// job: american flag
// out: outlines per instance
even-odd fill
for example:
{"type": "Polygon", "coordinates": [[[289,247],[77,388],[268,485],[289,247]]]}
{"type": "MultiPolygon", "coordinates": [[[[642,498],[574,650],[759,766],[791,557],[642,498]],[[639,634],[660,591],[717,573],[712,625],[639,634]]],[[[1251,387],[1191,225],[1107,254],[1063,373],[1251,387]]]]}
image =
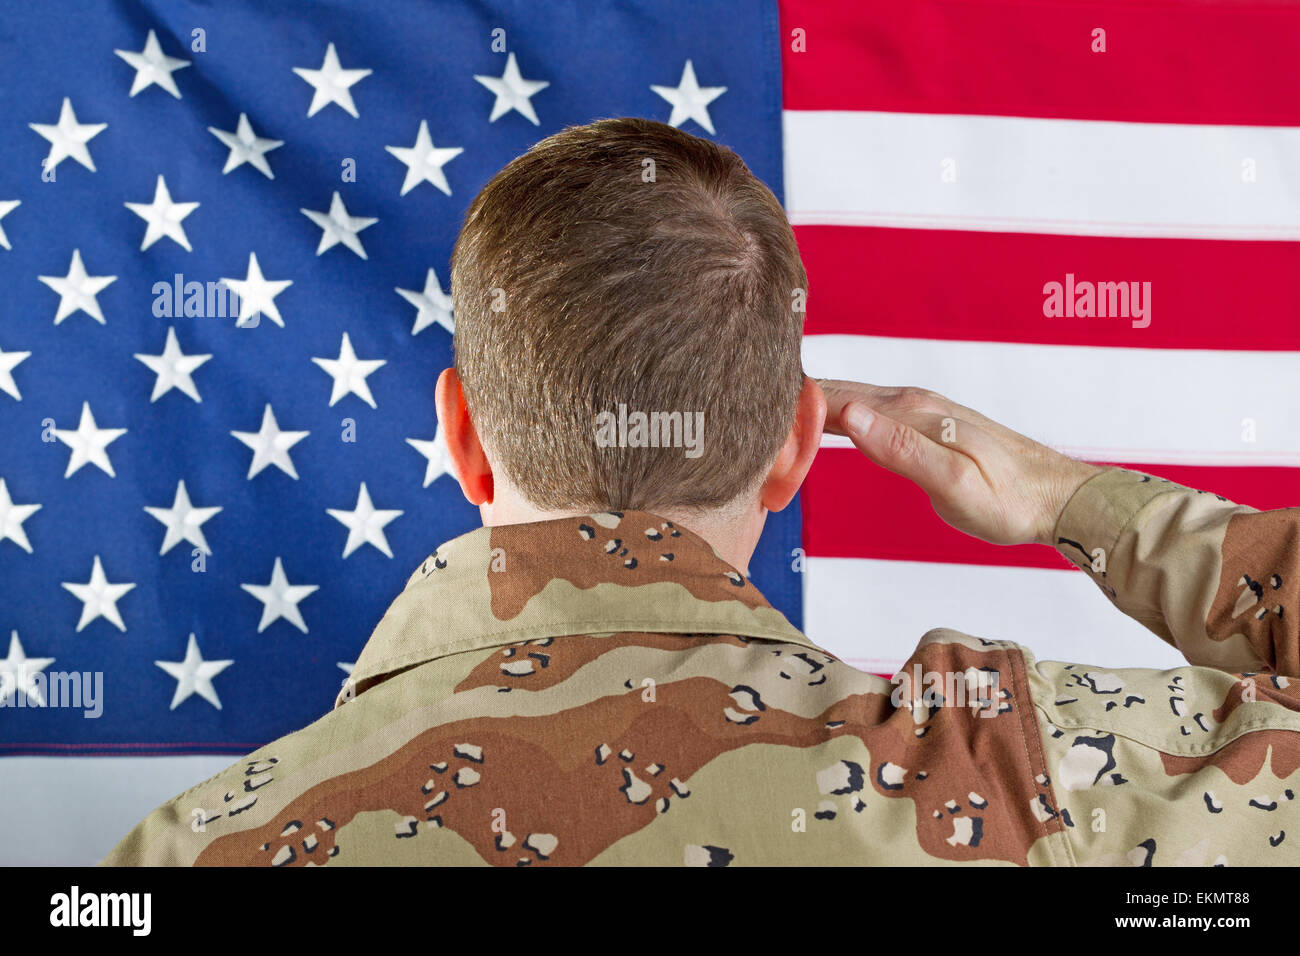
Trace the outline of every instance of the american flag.
{"type": "MultiPolygon", "coordinates": [[[[601,117],[642,114],[730,145],[781,195],[780,63],[775,9],[764,3],[531,4],[523,2],[245,3],[8,3],[0,23],[0,502],[0,751],[10,755],[59,754],[59,762],[1,758],[4,862],[37,861],[24,836],[34,814],[69,800],[68,767],[80,767],[76,790],[119,780],[121,807],[92,813],[95,851],[101,853],[152,806],[204,775],[179,757],[93,762],[77,755],[243,754],[328,712],[349,666],[409,574],[439,544],[480,524],[450,475],[436,429],[434,379],[452,360],[448,260],[466,205],[496,170],[544,136],[601,117]],[[56,673],[83,677],[82,697],[94,695],[92,675],[103,674],[98,716],[52,701],[56,673]]],[[[752,571],[754,581],[795,624],[801,623],[800,515],[797,506],[772,519],[752,571]]],[[[86,863],[88,843],[65,829],[46,839],[86,863]]]]}
{"type": "MultiPolygon", "coordinates": [[[[23,532],[0,542],[0,631],[18,630],[26,657],[108,675],[104,716],[93,722],[67,711],[0,710],[8,752],[241,752],[316,717],[406,573],[439,541],[477,525],[433,447],[432,375],[450,362],[446,265],[464,205],[498,167],[548,133],[602,116],[643,114],[732,146],[787,204],[810,276],[805,366],[811,375],[930,387],[1073,455],[1131,465],[1262,508],[1293,505],[1300,486],[1300,309],[1291,284],[1300,273],[1300,8],[1289,2],[914,0],[900,5],[850,2],[280,4],[265,10],[250,1],[219,6],[61,5],[63,16],[17,6],[0,21],[0,212],[10,250],[0,250],[0,385],[0,478],[0,529],[23,532]],[[183,314],[154,315],[154,284],[227,279],[263,310],[257,327],[183,314]],[[1047,314],[1048,286],[1137,283],[1146,315],[1047,314]],[[26,124],[59,129],[65,97],[96,172],[67,155],[50,183],[40,177],[54,142],[26,124]],[[113,602],[127,630],[103,613],[76,630],[88,605],[63,586],[93,583],[96,556],[106,584],[136,585],[113,602]],[[128,429],[103,448],[117,476],[88,461],[65,479],[86,402],[94,430],[128,429]],[[70,298],[37,277],[117,277],[92,294],[104,324],[70,298]],[[198,689],[172,708],[185,669],[190,632],[207,669],[220,711],[198,689]],[[163,555],[182,480],[194,519],[163,555]],[[196,573],[190,529],[207,542],[206,571],[196,573]]],[[[1024,643],[1039,655],[1113,666],[1172,666],[1177,655],[1109,606],[1086,579],[1045,549],[989,547],[947,529],[917,490],[828,437],[796,507],[770,521],[753,577],[772,601],[822,645],[864,669],[889,674],[936,625],[1024,643]]],[[[225,764],[226,757],[4,760],[0,834],[11,855],[86,861],[103,852],[150,808],[225,764]],[[31,819],[57,819],[58,836],[27,837],[31,819]],[[91,812],[81,799],[88,778],[107,795],[91,812]]]]}
{"type": "MultiPolygon", "coordinates": [[[[811,375],[929,388],[1069,454],[1153,473],[1261,509],[1294,506],[1300,498],[1300,73],[1300,6],[1290,0],[1242,3],[1231,0],[913,0],[904,4],[784,0],[782,8],[786,203],[810,278],[804,364],[811,375]]],[[[944,627],[1027,645],[1038,657],[1115,667],[1180,665],[1178,653],[1109,605],[1084,576],[1047,548],[990,546],[947,528],[915,486],[870,464],[842,441],[827,439],[803,488],[806,633],[857,667],[891,675],[926,629],[944,627]]]]}

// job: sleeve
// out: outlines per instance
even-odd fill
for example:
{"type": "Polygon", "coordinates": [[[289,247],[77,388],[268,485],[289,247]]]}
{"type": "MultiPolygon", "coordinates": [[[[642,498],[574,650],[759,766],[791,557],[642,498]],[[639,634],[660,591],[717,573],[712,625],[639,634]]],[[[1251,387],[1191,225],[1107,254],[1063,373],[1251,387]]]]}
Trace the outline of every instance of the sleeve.
{"type": "Polygon", "coordinates": [[[1300,507],[1263,512],[1230,502],[1220,496],[1184,487],[1168,480],[1125,469],[1110,468],[1088,480],[1071,496],[1053,532],[1058,551],[1092,578],[1120,610],[1178,649],[1190,663],[1231,671],[1300,676],[1300,507]]]}

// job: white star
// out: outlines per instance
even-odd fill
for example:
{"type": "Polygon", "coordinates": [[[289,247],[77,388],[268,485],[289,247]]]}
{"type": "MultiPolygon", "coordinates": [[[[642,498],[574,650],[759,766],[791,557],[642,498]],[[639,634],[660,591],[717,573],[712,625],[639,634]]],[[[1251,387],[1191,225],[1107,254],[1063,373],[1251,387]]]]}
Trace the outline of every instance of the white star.
{"type": "Polygon", "coordinates": [[[135,583],[110,584],[107,580],[101,564],[100,558],[97,554],[94,558],[90,581],[85,584],[63,582],[62,586],[83,602],[82,612],[76,630],[79,633],[90,623],[102,616],[121,631],[126,632],[126,628],[115,603],[135,587],[135,583]]]}
{"type": "Polygon", "coordinates": [[[156,84],[179,100],[181,95],[171,74],[175,71],[191,65],[189,61],[164,55],[154,31],[150,29],[143,52],[137,52],[115,49],[114,52],[136,70],[129,96],[133,97],[152,84],[156,84]]]}
{"type": "Polygon", "coordinates": [[[21,395],[12,374],[12,370],[32,354],[28,351],[22,351],[6,352],[0,348],[0,390],[5,392],[17,400],[21,400],[21,395]]]}
{"type": "MultiPolygon", "coordinates": [[[[0,219],[2,219],[21,204],[21,200],[10,200],[6,201],[0,201],[0,219]]],[[[4,231],[3,227],[0,227],[0,246],[7,250],[11,249],[10,243],[4,231]]]]}
{"type": "Polygon", "coordinates": [[[170,238],[187,251],[193,251],[180,222],[200,206],[199,202],[174,203],[170,195],[163,176],[159,174],[156,184],[155,195],[151,203],[123,203],[126,207],[145,220],[148,225],[140,251],[145,250],[164,236],[170,238]]]}
{"type": "Polygon", "coordinates": [[[383,530],[386,525],[402,514],[402,510],[375,510],[364,481],[360,486],[356,507],[351,511],[329,508],[326,512],[348,528],[349,532],[342,556],[346,558],[364,544],[371,544],[388,557],[393,557],[383,530]]]}
{"type": "Polygon", "coordinates": [[[281,431],[269,403],[265,407],[265,413],[258,433],[232,431],[231,434],[248,447],[253,449],[254,453],[247,478],[250,480],[269,465],[274,465],[296,480],[298,476],[288,452],[291,447],[308,435],[309,431],[281,431]]]}
{"type": "Polygon", "coordinates": [[[159,554],[165,554],[182,540],[188,541],[206,554],[212,554],[200,526],[223,509],[219,506],[199,508],[193,506],[183,480],[178,484],[172,508],[144,507],[145,511],[164,525],[167,530],[159,554]]]}
{"type": "Polygon", "coordinates": [[[227,174],[244,163],[248,163],[270,179],[275,179],[264,154],[283,145],[284,141],[260,138],[255,135],[246,114],[241,112],[236,131],[230,132],[208,127],[209,131],[230,149],[222,174],[227,174]]]}
{"type": "Polygon", "coordinates": [[[55,658],[28,658],[25,654],[16,630],[11,632],[11,639],[7,659],[0,659],[0,704],[17,692],[22,692],[29,702],[37,706],[44,706],[45,702],[39,686],[36,680],[36,675],[54,662],[55,658]]]}
{"type": "Polygon", "coordinates": [[[95,168],[86,144],[92,138],[107,128],[107,124],[78,124],[69,98],[64,97],[59,119],[56,125],[36,124],[27,125],[52,144],[43,165],[45,171],[53,171],[64,159],[72,158],[94,173],[95,168]]]}
{"type": "Polygon", "coordinates": [[[346,675],[351,675],[355,666],[355,662],[351,663],[343,662],[337,662],[337,666],[344,671],[346,675]]]}
{"type": "Polygon", "coordinates": [[[293,284],[292,280],[266,280],[260,269],[255,253],[250,252],[247,275],[244,281],[226,277],[220,280],[240,298],[240,311],[236,326],[248,324],[248,320],[262,312],[283,329],[284,323],[274,302],[276,296],[293,284]]]}
{"type": "Polygon", "coordinates": [[[445,441],[442,428],[436,430],[434,439],[428,440],[406,439],[407,443],[413,447],[426,458],[427,462],[425,475],[422,487],[427,487],[439,477],[452,472],[452,464],[445,441]]]}
{"type": "Polygon", "coordinates": [[[377,222],[377,218],[354,217],[349,215],[338,191],[334,191],[328,214],[303,208],[299,210],[323,230],[322,236],[317,251],[318,256],[340,242],[364,260],[367,256],[357,234],[377,222]]]}
{"type": "Polygon", "coordinates": [[[204,661],[194,634],[190,633],[185,658],[182,662],[155,661],[156,666],[162,669],[178,682],[170,707],[171,711],[196,692],[220,711],[222,705],[211,680],[232,664],[234,660],[204,661]]]}
{"type": "Polygon", "coordinates": [[[333,378],[333,385],[329,404],[332,408],[340,399],[351,393],[356,394],[372,408],[377,408],[365,378],[387,363],[386,360],[359,360],[354,352],[348,334],[343,332],[340,351],[338,359],[330,359],[313,357],[312,361],[333,378]]]}
{"type": "Polygon", "coordinates": [[[423,292],[398,288],[395,291],[410,303],[418,309],[411,335],[417,334],[425,328],[436,323],[443,326],[449,333],[454,333],[451,298],[443,292],[437,279],[434,269],[430,268],[427,273],[423,292]]]}
{"type": "Polygon", "coordinates": [[[309,118],[330,103],[335,103],[355,118],[359,116],[350,92],[350,87],[372,73],[370,69],[342,69],[333,44],[329,42],[322,67],[317,70],[293,68],[294,72],[314,87],[314,95],[307,114],[309,118]]]}
{"type": "Polygon", "coordinates": [[[28,553],[32,553],[32,548],[23,528],[23,522],[43,506],[39,504],[19,505],[15,504],[10,496],[5,479],[0,477],[0,543],[7,539],[11,540],[28,553]]]}
{"type": "Polygon", "coordinates": [[[106,324],[96,298],[97,294],[116,280],[117,276],[89,276],[86,272],[78,249],[74,249],[68,274],[64,277],[38,275],[38,279],[60,295],[60,301],[54,321],[55,326],[59,324],[68,316],[80,310],[85,312],[101,324],[106,324]]]}
{"type": "Polygon", "coordinates": [[[109,475],[116,477],[105,448],[128,430],[123,428],[107,429],[98,429],[88,402],[84,402],[78,427],[74,430],[55,429],[54,436],[72,449],[64,478],[69,477],[86,464],[94,464],[109,475]]]}
{"type": "Polygon", "coordinates": [[[500,116],[515,109],[535,125],[539,125],[539,120],[530,101],[530,97],[550,85],[548,81],[535,81],[523,79],[516,62],[515,54],[510,52],[503,76],[499,78],[485,75],[475,75],[474,79],[487,88],[496,95],[489,121],[494,123],[500,116]]]}
{"type": "Polygon", "coordinates": [[[427,181],[447,195],[452,193],[442,168],[448,162],[463,152],[463,148],[435,148],[429,135],[427,121],[421,120],[415,144],[409,148],[386,146],[386,150],[408,167],[400,194],[404,195],[420,183],[427,181]]]}
{"type": "Polygon", "coordinates": [[[157,375],[150,401],[155,402],[174,387],[198,403],[202,401],[190,374],[211,358],[211,354],[187,355],[181,351],[173,327],[169,327],[163,352],[159,355],[137,353],[133,355],[157,375]]]}
{"type": "Polygon", "coordinates": [[[671,104],[673,108],[668,122],[670,126],[677,127],[687,120],[692,119],[711,134],[715,133],[707,108],[708,104],[726,91],[727,87],[713,87],[701,88],[698,84],[691,60],[687,60],[678,87],[651,85],[653,91],[671,104]]]}
{"type": "Polygon", "coordinates": [[[305,634],[308,630],[297,604],[320,588],[315,585],[291,585],[283,570],[281,558],[276,556],[270,583],[266,585],[241,584],[241,588],[263,603],[264,607],[258,629],[259,634],[279,618],[284,618],[305,634]]]}

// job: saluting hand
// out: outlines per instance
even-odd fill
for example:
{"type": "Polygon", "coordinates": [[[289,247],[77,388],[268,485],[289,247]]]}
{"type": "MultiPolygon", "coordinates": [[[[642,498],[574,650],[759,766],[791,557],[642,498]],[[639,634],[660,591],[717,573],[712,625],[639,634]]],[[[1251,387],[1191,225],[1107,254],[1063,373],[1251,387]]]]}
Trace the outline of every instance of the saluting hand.
{"type": "Polygon", "coordinates": [[[1036,543],[1054,545],[1052,532],[1064,506],[1078,487],[1103,469],[1056,452],[932,391],[912,387],[894,388],[837,380],[818,380],[828,402],[824,431],[848,437],[869,460],[916,483],[929,497],[938,515],[953,528],[994,544],[1036,543]]]}

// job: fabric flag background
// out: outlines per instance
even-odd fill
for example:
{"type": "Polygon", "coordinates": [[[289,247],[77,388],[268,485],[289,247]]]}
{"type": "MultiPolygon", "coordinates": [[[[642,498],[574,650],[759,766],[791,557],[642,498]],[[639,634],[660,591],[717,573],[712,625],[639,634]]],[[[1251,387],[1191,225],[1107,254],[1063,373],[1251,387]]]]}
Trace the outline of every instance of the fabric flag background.
{"type": "MultiPolygon", "coordinates": [[[[804,363],[810,375],[927,387],[1059,449],[1093,461],[1128,465],[1262,509],[1300,505],[1300,216],[1300,11],[1295,3],[937,0],[887,5],[790,0],[782,4],[786,202],[811,280],[804,363]],[[1045,315],[1047,283],[1138,283],[1147,315],[1045,315]]],[[[937,625],[1026,644],[1038,657],[1112,666],[1177,666],[1181,656],[1113,608],[1075,568],[1046,548],[989,546],[947,528],[914,485],[870,465],[841,440],[827,439],[804,488],[806,633],[859,668],[892,674],[922,632],[937,625]]]]}
{"type": "MultiPolygon", "coordinates": [[[[0,708],[0,862],[92,862],[153,806],[217,770],[239,753],[318,717],[388,601],[433,546],[477,523],[450,477],[438,477],[431,380],[451,359],[443,303],[449,254],[466,203],[498,167],[548,133],[605,115],[647,115],[733,146],[787,204],[811,278],[805,359],[809,374],[929,387],[1074,455],[1141,468],[1263,508],[1293,504],[1300,491],[1300,308],[1288,283],[1300,272],[1300,9],[1284,3],[833,2],[531,5],[502,3],[279,4],[271,12],[249,2],[220,5],[65,4],[62,18],[16,8],[0,24],[0,223],[11,249],[0,249],[0,535],[0,591],[0,647],[60,670],[105,672],[104,716],[90,721],[71,709],[0,708]],[[255,329],[226,318],[154,315],[155,282],[252,280],[250,252],[268,283],[289,280],[255,329]],[[1045,283],[1150,283],[1148,318],[1044,315],[1045,283]],[[159,214],[158,176],[173,203],[200,203],[176,225],[159,214]],[[188,674],[209,678],[220,709],[198,691],[171,707],[188,674]],[[44,183],[41,164],[58,144],[27,125],[40,124],[71,151],[44,183]],[[161,54],[191,65],[148,72],[150,30],[161,54]],[[431,175],[403,193],[413,149],[431,175]],[[362,482],[376,509],[403,513],[363,521],[362,482]],[[283,437],[260,439],[268,403],[283,437]],[[95,464],[97,442],[128,429],[102,448],[116,476],[95,464]],[[199,574],[191,531],[210,553],[199,574]],[[65,96],[76,115],[57,130],[65,96]],[[191,632],[207,668],[186,653],[191,632]],[[80,139],[96,170],[77,163],[80,139]]],[[[890,674],[929,627],[946,626],[1026,644],[1040,656],[1116,666],[1176,666],[1178,655],[1118,612],[1079,574],[1046,549],[989,547],[946,529],[919,492],[828,437],[801,500],[771,524],[753,571],[756,584],[817,642],[863,669],[890,674]],[[807,573],[795,574],[790,553],[802,543],[807,573]]]]}
{"type": "MultiPolygon", "coordinates": [[[[775,8],[758,3],[533,5],[525,2],[247,3],[72,3],[49,9],[10,4],[0,22],[0,225],[7,239],[0,251],[0,538],[0,667],[13,674],[1,713],[0,862],[94,861],[151,808],[233,759],[326,713],[366,638],[411,572],[443,541],[479,526],[435,447],[434,379],[450,363],[449,256],[467,203],[496,171],[545,135],[601,117],[644,114],[729,144],[781,195],[780,59],[775,8]],[[30,673],[103,673],[102,715],[88,720],[84,708],[30,706],[30,673]],[[184,314],[185,284],[225,280],[262,313],[255,325],[232,314],[184,314]],[[226,754],[202,761],[181,754],[226,754]]],[[[798,505],[773,519],[751,571],[755,582],[792,621],[802,623],[798,505]]]]}

